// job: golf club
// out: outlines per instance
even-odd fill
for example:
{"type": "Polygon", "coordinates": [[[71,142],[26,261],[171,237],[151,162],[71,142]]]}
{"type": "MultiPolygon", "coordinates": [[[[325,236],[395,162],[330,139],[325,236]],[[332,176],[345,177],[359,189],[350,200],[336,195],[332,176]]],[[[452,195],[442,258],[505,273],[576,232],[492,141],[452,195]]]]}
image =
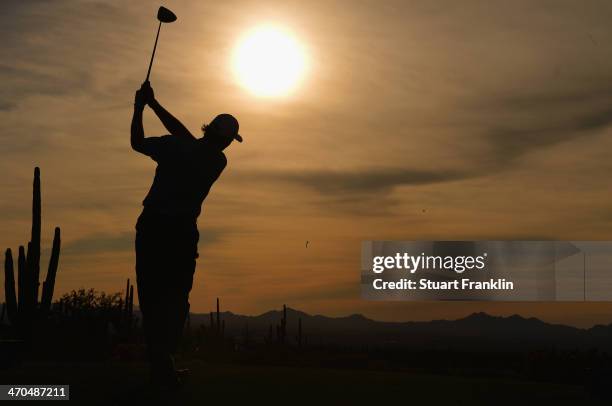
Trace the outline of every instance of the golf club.
{"type": "Polygon", "coordinates": [[[155,53],[161,27],[162,23],[170,23],[176,21],[177,17],[172,11],[162,6],[158,9],[157,18],[159,20],[159,24],[152,54],[147,74],[145,81],[149,81],[149,78],[155,53]]]}

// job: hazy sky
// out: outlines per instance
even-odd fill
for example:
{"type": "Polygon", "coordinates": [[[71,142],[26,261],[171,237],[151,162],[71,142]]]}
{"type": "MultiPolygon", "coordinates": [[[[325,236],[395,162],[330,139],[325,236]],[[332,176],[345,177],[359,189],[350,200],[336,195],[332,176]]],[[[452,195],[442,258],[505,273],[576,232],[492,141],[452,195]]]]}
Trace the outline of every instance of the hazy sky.
{"type": "MultiPolygon", "coordinates": [[[[546,320],[583,325],[612,321],[612,304],[369,303],[359,298],[360,241],[370,239],[612,239],[612,158],[612,4],[608,1],[280,1],[169,1],[164,3],[178,15],[177,23],[163,27],[151,81],[159,101],[194,131],[221,111],[238,116],[245,142],[228,148],[228,167],[210,193],[199,221],[201,234],[200,257],[191,299],[193,311],[210,311],[217,295],[230,311],[252,314],[287,305],[309,312],[336,315],[359,313],[388,321],[459,317],[474,311],[535,316],[546,320]],[[302,84],[287,98],[257,99],[238,85],[231,71],[231,53],[246,30],[271,23],[291,31],[308,52],[309,72],[302,84]]],[[[31,179],[34,165],[42,169],[44,246],[48,249],[54,225],[63,227],[63,248],[57,284],[58,294],[81,286],[117,292],[134,273],[134,224],[153,176],[155,162],[129,149],[129,130],[134,91],[144,79],[156,28],[157,1],[12,1],[1,4],[0,120],[0,247],[16,247],[27,242],[30,224],[31,179]]],[[[147,136],[165,133],[150,111],[144,124],[147,136]]]]}

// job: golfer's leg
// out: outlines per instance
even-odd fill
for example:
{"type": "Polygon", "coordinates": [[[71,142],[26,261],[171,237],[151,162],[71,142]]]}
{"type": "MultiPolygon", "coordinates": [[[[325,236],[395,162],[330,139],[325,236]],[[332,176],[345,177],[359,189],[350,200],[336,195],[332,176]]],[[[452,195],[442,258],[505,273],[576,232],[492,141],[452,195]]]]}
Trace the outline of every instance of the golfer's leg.
{"type": "Polygon", "coordinates": [[[167,269],[166,258],[164,250],[164,229],[156,222],[150,221],[137,232],[136,246],[137,254],[137,284],[139,300],[142,314],[148,355],[153,369],[162,369],[167,362],[168,357],[166,341],[167,329],[164,315],[166,311],[163,298],[165,294],[166,282],[163,277],[167,269]]]}
{"type": "Polygon", "coordinates": [[[183,333],[190,306],[188,299],[193,285],[193,279],[196,267],[197,247],[199,236],[196,223],[186,225],[177,236],[177,252],[181,252],[179,256],[180,260],[175,263],[175,289],[173,297],[173,311],[170,322],[174,328],[170,330],[172,334],[169,341],[170,349],[173,353],[178,349],[183,333]]]}
{"type": "Polygon", "coordinates": [[[152,320],[151,322],[152,312],[151,305],[154,300],[151,295],[150,276],[152,265],[150,254],[151,250],[148,246],[147,239],[142,231],[137,231],[135,244],[136,254],[136,261],[137,291],[139,306],[141,312],[144,332],[147,345],[147,353],[150,360],[152,360],[152,352],[151,344],[154,333],[152,320]]]}
{"type": "Polygon", "coordinates": [[[172,353],[176,352],[179,346],[183,333],[187,316],[189,311],[190,305],[188,301],[193,282],[193,278],[196,263],[194,258],[179,262],[176,267],[177,277],[175,288],[172,301],[172,313],[169,321],[172,327],[169,331],[171,335],[169,338],[169,348],[172,353]]]}

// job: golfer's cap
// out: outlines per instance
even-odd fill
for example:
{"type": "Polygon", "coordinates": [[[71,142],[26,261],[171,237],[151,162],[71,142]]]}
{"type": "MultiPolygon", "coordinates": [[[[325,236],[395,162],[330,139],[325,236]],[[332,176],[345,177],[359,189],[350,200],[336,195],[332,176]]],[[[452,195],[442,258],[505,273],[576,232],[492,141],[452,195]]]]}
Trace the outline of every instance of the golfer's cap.
{"type": "Polygon", "coordinates": [[[239,142],[243,142],[243,138],[238,132],[239,128],[239,124],[237,119],[233,115],[226,113],[218,114],[213,121],[219,123],[220,126],[226,127],[231,129],[233,133],[233,138],[239,142]]]}

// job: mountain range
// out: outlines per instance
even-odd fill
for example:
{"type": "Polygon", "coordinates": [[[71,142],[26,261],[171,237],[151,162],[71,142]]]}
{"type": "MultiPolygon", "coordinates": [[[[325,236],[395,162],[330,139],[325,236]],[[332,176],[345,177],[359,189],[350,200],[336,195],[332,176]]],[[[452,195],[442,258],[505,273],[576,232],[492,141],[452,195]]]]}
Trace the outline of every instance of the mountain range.
{"type": "MultiPolygon", "coordinates": [[[[311,315],[294,309],[286,308],[288,341],[295,341],[298,329],[298,320],[301,320],[303,334],[309,343],[328,345],[377,347],[385,348],[402,347],[411,347],[417,349],[438,349],[514,351],[529,349],[596,349],[602,351],[612,351],[612,324],[595,326],[585,329],[558,324],[551,324],[535,318],[527,318],[517,315],[506,317],[494,316],[484,313],[477,313],[455,320],[445,320],[394,322],[376,321],[357,314],[344,317],[331,317],[320,315],[311,315]]],[[[276,333],[276,326],[280,324],[283,314],[283,310],[272,310],[256,316],[239,315],[228,311],[219,313],[225,324],[225,335],[231,337],[243,337],[248,334],[252,339],[263,341],[271,332],[276,333]]],[[[190,316],[191,327],[210,326],[210,314],[192,314],[190,316]]]]}

